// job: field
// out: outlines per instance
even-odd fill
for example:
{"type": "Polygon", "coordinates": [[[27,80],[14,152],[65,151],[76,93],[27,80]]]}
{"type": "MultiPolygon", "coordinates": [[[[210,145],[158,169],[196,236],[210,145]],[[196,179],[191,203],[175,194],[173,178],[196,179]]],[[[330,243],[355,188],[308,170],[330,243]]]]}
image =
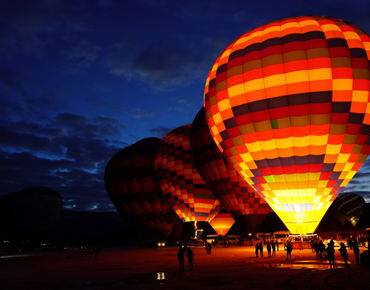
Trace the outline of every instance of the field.
{"type": "Polygon", "coordinates": [[[212,254],[207,255],[204,247],[192,247],[194,254],[194,270],[189,272],[185,257],[185,273],[178,273],[177,247],[118,249],[100,249],[97,262],[93,250],[49,252],[25,252],[20,255],[10,256],[1,256],[0,261],[1,289],[118,289],[313,289],[369,289],[370,278],[370,269],[355,265],[353,252],[348,249],[351,269],[345,269],[338,250],[336,253],[336,270],[329,270],[327,260],[317,260],[315,254],[308,250],[292,250],[292,261],[286,261],[286,251],[278,251],[276,257],[268,258],[266,250],[263,258],[256,258],[252,246],[232,246],[228,248],[220,246],[212,247],[212,254]]]}

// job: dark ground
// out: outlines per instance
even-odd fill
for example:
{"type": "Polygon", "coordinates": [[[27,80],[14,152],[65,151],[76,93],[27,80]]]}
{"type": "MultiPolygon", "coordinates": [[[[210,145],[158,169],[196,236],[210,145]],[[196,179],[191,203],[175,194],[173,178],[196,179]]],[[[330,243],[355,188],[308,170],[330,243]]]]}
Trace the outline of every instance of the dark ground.
{"type": "Polygon", "coordinates": [[[93,250],[62,252],[25,252],[18,256],[4,256],[0,258],[0,289],[99,289],[370,289],[370,269],[355,265],[353,252],[348,249],[351,265],[350,269],[343,268],[343,264],[339,253],[336,248],[336,263],[337,269],[333,270],[328,269],[328,262],[324,260],[317,260],[315,254],[308,250],[292,250],[292,261],[286,261],[286,251],[279,251],[276,258],[267,258],[267,251],[264,258],[255,258],[253,246],[231,246],[227,248],[218,246],[212,248],[212,255],[207,255],[204,247],[192,247],[194,254],[194,270],[190,272],[186,271],[188,267],[185,257],[185,272],[181,276],[178,270],[177,251],[176,247],[132,249],[99,249],[99,258],[96,262],[93,250]]]}

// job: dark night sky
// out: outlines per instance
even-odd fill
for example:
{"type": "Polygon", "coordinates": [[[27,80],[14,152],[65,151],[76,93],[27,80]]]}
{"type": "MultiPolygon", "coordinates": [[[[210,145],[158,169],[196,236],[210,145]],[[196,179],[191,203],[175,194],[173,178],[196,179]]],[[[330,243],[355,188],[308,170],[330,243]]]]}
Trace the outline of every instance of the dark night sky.
{"type": "MultiPolygon", "coordinates": [[[[196,114],[203,105],[203,92],[207,74],[218,55],[231,41],[248,30],[266,22],[289,16],[306,15],[325,15],[344,19],[370,32],[370,0],[273,1],[133,0],[59,0],[0,0],[0,176],[1,182],[0,195],[18,191],[29,186],[44,186],[55,190],[62,195],[66,209],[85,211],[110,211],[114,209],[105,191],[103,177],[104,170],[108,161],[117,151],[146,137],[162,137],[172,129],[192,122],[196,114]]],[[[364,197],[369,190],[370,162],[366,163],[343,192],[362,191],[364,197]]]]}

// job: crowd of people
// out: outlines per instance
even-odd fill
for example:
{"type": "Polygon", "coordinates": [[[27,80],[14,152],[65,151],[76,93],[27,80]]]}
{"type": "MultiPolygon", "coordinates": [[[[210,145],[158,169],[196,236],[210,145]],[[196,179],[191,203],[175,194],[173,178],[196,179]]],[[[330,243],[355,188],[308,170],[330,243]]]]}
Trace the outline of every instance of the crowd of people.
{"type": "MultiPolygon", "coordinates": [[[[332,237],[330,241],[325,244],[322,238],[317,235],[308,235],[306,236],[291,236],[285,239],[282,244],[279,244],[278,240],[264,240],[263,238],[257,239],[252,241],[255,246],[255,253],[256,257],[264,257],[264,248],[266,249],[267,257],[276,257],[276,252],[280,250],[285,250],[287,255],[286,260],[291,260],[292,253],[293,249],[304,249],[303,244],[310,245],[312,252],[315,252],[317,259],[327,259],[331,270],[335,268],[335,242],[332,237]]],[[[358,233],[350,234],[345,232],[336,235],[336,239],[339,240],[339,247],[338,251],[344,262],[346,268],[350,268],[348,261],[348,253],[347,249],[352,250],[355,256],[355,261],[356,265],[361,266],[359,257],[361,245],[363,248],[368,247],[368,241],[366,235],[362,233],[358,233]]],[[[194,253],[191,248],[184,243],[180,243],[180,248],[178,251],[177,255],[179,262],[179,271],[184,272],[184,267],[185,255],[187,258],[189,266],[189,271],[193,270],[194,253]]],[[[211,254],[212,243],[206,241],[205,246],[207,254],[211,254]]],[[[229,244],[226,238],[223,243],[223,247],[229,247],[229,244]]]]}

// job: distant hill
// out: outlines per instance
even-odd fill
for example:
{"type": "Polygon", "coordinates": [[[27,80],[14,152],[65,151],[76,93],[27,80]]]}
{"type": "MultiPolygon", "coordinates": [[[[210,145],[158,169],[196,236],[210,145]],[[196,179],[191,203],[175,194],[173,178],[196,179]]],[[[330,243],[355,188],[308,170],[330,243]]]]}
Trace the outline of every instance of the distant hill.
{"type": "Polygon", "coordinates": [[[69,244],[77,246],[85,246],[91,244],[102,244],[131,243],[135,243],[134,231],[129,226],[122,218],[120,215],[114,212],[82,212],[63,210],[58,219],[51,229],[48,232],[51,239],[64,244],[69,244]]]}

